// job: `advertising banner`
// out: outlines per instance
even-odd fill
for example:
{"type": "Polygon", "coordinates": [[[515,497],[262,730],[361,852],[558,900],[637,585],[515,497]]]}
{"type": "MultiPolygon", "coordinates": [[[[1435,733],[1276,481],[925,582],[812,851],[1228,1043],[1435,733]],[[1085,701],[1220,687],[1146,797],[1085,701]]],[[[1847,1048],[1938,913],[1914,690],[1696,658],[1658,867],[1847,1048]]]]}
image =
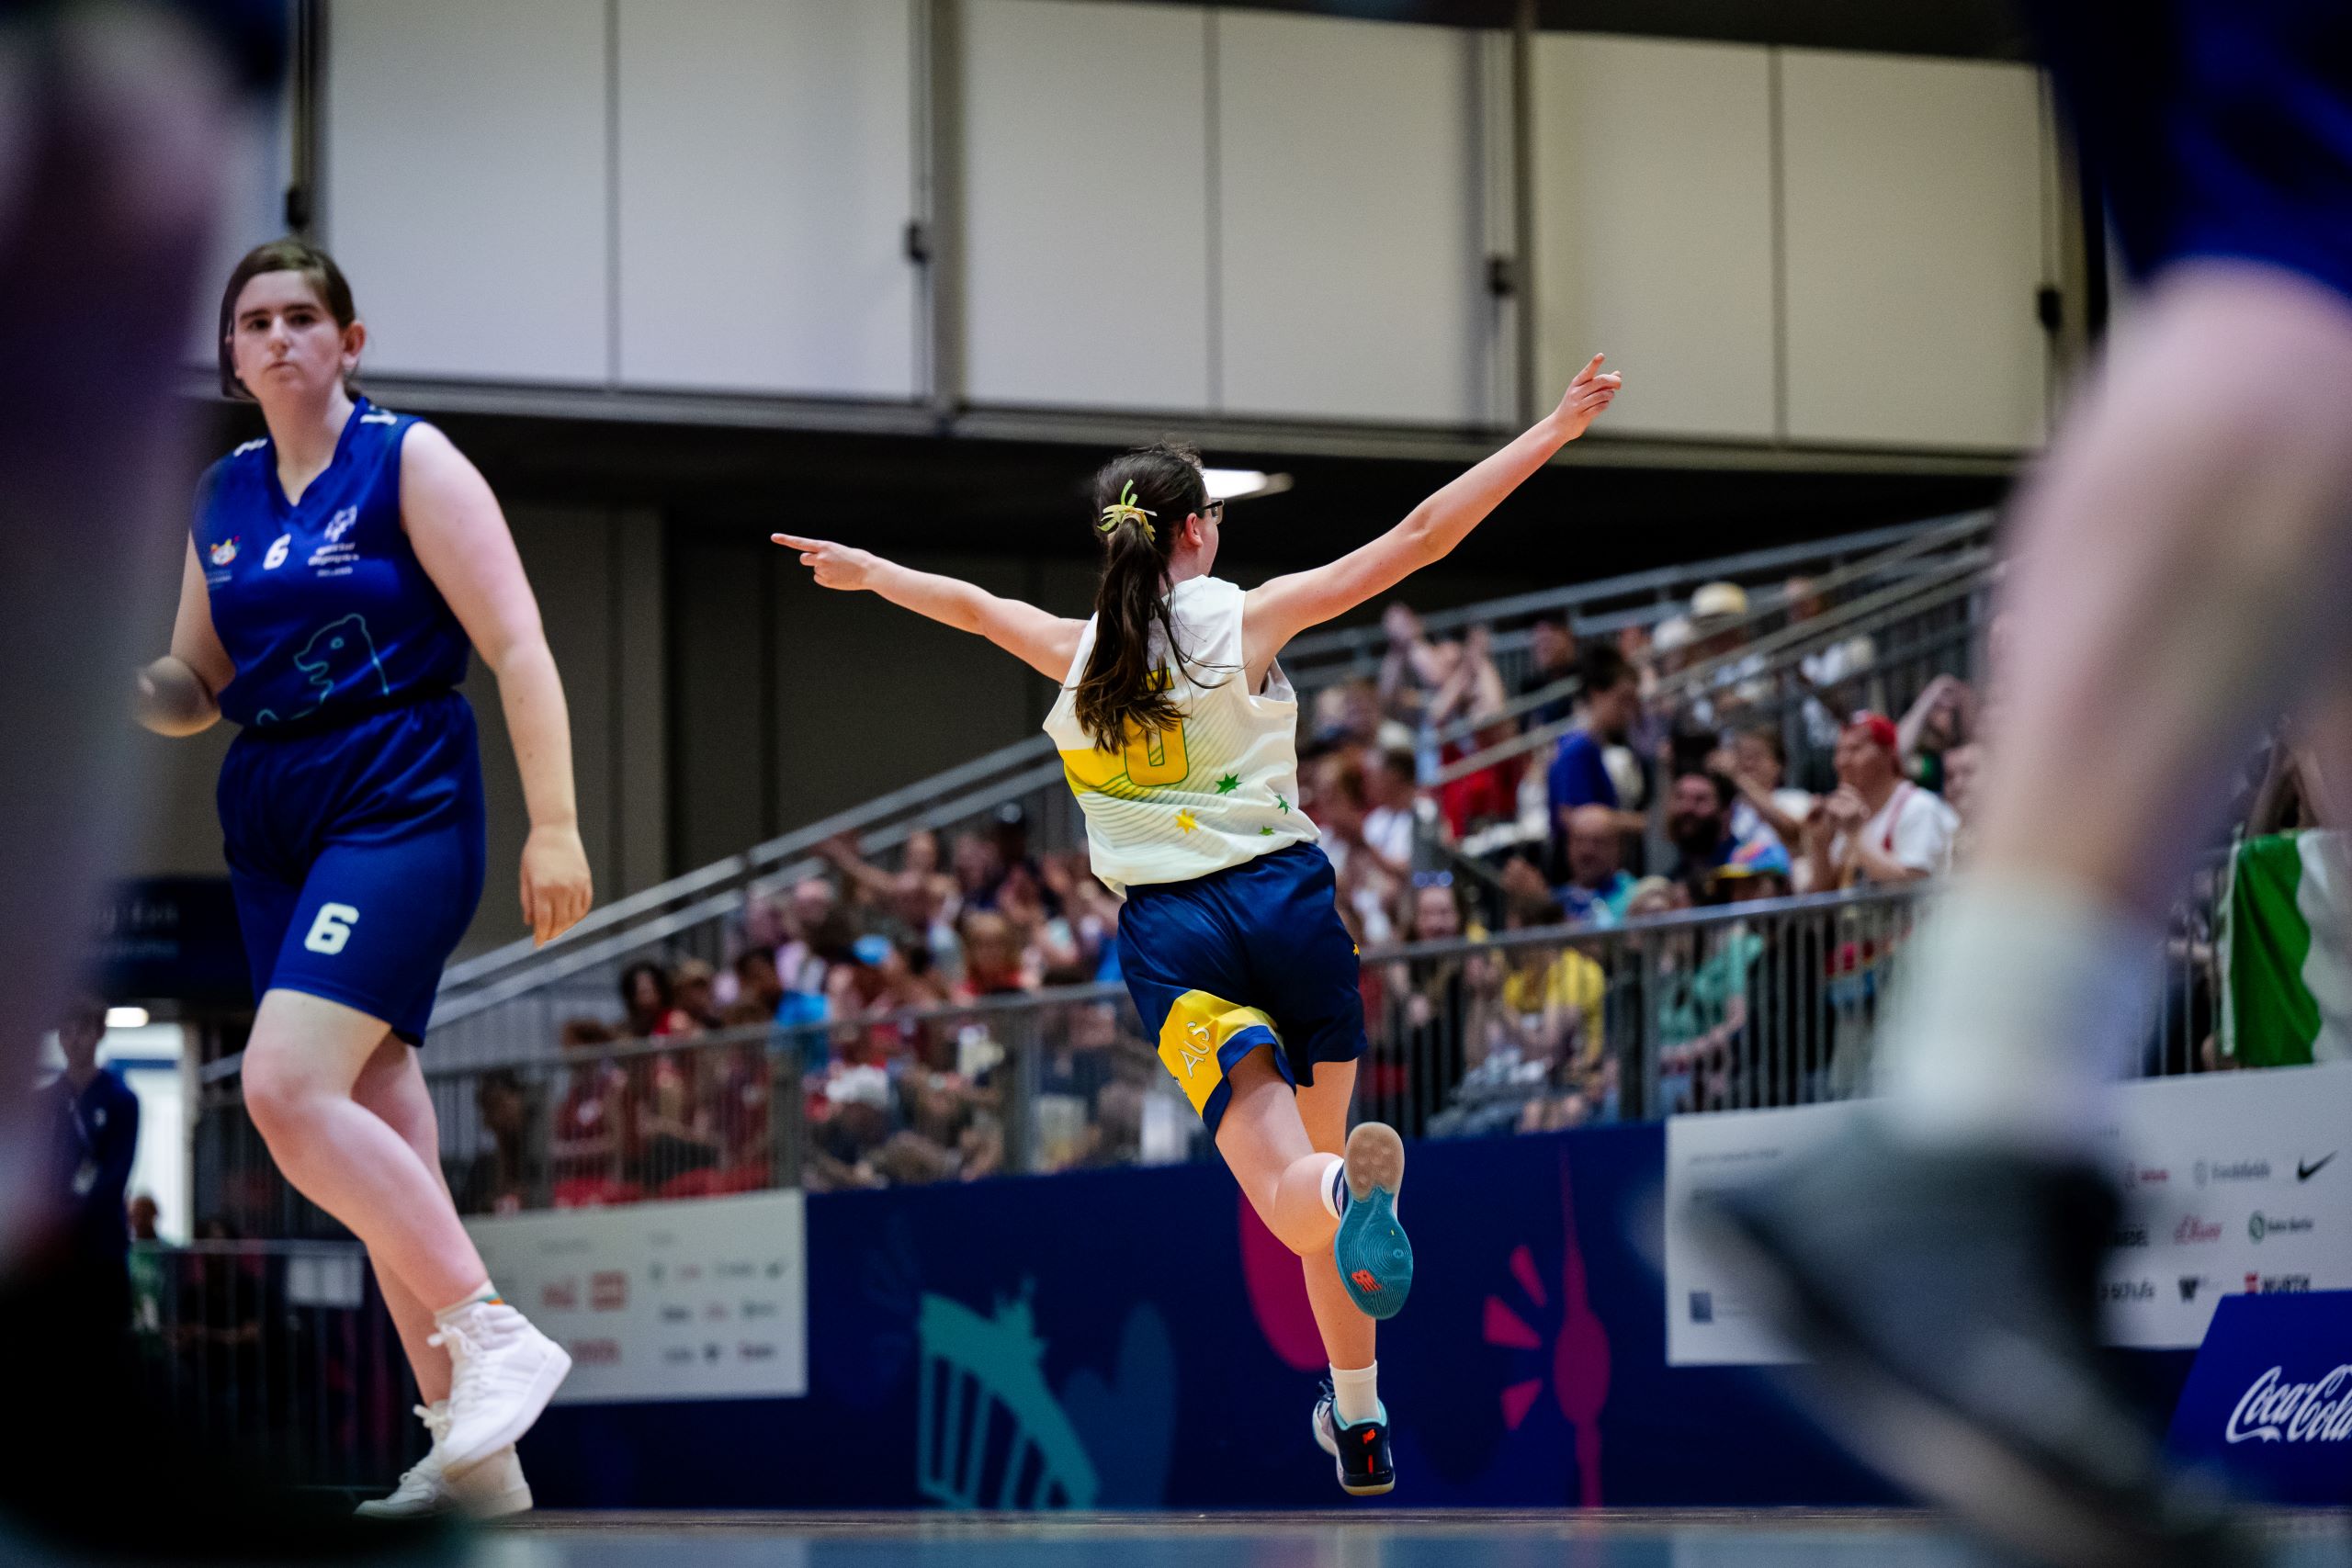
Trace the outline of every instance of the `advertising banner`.
{"type": "MultiPolygon", "coordinates": [[[[2202,1075],[2120,1086],[2096,1156],[2127,1200],[2101,1288],[2109,1344],[2141,1349],[2192,1349],[2203,1341],[2218,1303],[2229,1297],[2352,1289],[2352,1067],[2320,1066],[2202,1075]]],[[[1753,1314],[1736,1286],[1723,1278],[1689,1232],[1688,1205],[1695,1193],[1762,1177],[1848,1132],[1870,1107],[1853,1103],[1676,1118],[1668,1124],[1666,1258],[1668,1359],[1676,1366],[1768,1364],[1794,1359],[1753,1314]]]]}
{"type": "Polygon", "coordinates": [[[2219,1468],[2242,1486],[2278,1503],[2340,1506],[2352,1502],[2352,1291],[2230,1298],[2220,1305],[2177,1408],[2168,1442],[2172,1452],[2188,1462],[2219,1468]]]}
{"type": "Polygon", "coordinates": [[[496,1288],[573,1355],[574,1370],[556,1397],[559,1404],[790,1398],[808,1393],[807,1269],[803,1194],[791,1191],[471,1219],[467,1222],[496,1288]]]}

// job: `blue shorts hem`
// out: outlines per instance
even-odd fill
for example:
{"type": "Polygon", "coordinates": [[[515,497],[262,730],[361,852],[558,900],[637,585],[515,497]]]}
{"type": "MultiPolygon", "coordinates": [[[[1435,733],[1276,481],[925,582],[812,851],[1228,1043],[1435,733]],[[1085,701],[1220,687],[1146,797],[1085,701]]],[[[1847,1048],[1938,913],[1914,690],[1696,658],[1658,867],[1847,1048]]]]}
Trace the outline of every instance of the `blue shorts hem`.
{"type": "Polygon", "coordinates": [[[423,1027],[410,1027],[390,1018],[380,998],[363,995],[356,990],[303,978],[284,979],[273,977],[266,984],[255,1005],[271,991],[281,990],[310,996],[348,1007],[385,1024],[387,1030],[413,1047],[422,1045],[424,1034],[423,1027]]]}

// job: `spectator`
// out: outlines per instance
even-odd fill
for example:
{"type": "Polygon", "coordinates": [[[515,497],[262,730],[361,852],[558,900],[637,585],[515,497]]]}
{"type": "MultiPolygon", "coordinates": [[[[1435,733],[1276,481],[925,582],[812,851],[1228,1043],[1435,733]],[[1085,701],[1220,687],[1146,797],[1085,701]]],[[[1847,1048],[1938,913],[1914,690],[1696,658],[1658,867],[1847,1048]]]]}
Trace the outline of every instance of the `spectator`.
{"type": "Polygon", "coordinates": [[[719,1010],[715,993],[715,972],[711,964],[695,957],[681,961],[673,971],[671,980],[673,1001],[673,1023],[666,1034],[689,1035],[718,1027],[719,1010]]]}
{"type": "MultiPolygon", "coordinates": [[[[1742,1102],[1760,1107],[1807,1103],[1827,1096],[1835,1038],[1826,984],[1831,963],[1832,925],[1817,918],[1774,919],[1761,924],[1754,957],[1747,968],[1745,1013],[1731,1046],[1740,1066],[1742,1102]]],[[[1792,866],[1777,845],[1744,864],[1728,890],[1734,903],[1783,897],[1792,888],[1792,866]]]]}
{"type": "Polygon", "coordinates": [[[1440,837],[1436,808],[1422,798],[1416,785],[1416,760],[1409,749],[1384,748],[1376,752],[1363,780],[1368,807],[1363,819],[1363,843],[1377,860],[1382,870],[1401,887],[1414,871],[1430,869],[1440,837]]]}
{"type": "Polygon", "coordinates": [[[963,917],[962,935],[966,962],[965,980],[956,992],[959,1000],[974,1000],[991,996],[1015,994],[1035,988],[1035,979],[1026,969],[1026,958],[1017,930],[1001,912],[977,910],[963,917]]]}
{"type": "Polygon", "coordinates": [[[887,1179],[872,1165],[892,1133],[893,1088],[887,1073],[880,1067],[868,1065],[837,1066],[826,1080],[812,1113],[812,1144],[807,1186],[817,1190],[880,1187],[887,1179]]]}
{"type": "Polygon", "coordinates": [[[763,1020],[774,1020],[786,995],[777,971],[773,949],[753,946],[738,954],[731,968],[735,982],[735,998],[730,1006],[749,1006],[760,1010],[763,1020]]]}
{"type": "Polygon", "coordinates": [[[1308,812],[1323,833],[1322,847],[1334,870],[1336,899],[1344,919],[1364,945],[1384,945],[1394,937],[1390,909],[1397,904],[1404,875],[1364,844],[1370,800],[1364,772],[1351,753],[1334,753],[1320,760],[1314,770],[1316,786],[1308,812]]]}
{"type": "Polygon", "coordinates": [[[616,1038],[610,1027],[593,1019],[576,1019],[562,1025],[560,1048],[571,1064],[550,1128],[551,1202],[557,1207],[594,1207],[636,1201],[641,1191],[624,1176],[633,1150],[628,1145],[634,1128],[629,1073],[605,1053],[616,1038]]]}
{"type": "MultiPolygon", "coordinates": [[[[1536,619],[1530,627],[1530,651],[1533,668],[1521,681],[1517,695],[1525,699],[1577,673],[1577,644],[1566,618],[1547,616],[1536,619]]],[[[1524,728],[1531,730],[1558,723],[1573,715],[1577,698],[1571,691],[1550,697],[1525,714],[1524,728]]]]}
{"type": "Polygon", "coordinates": [[[1977,784],[1983,765],[1983,743],[1972,741],[1952,748],[1943,755],[1943,799],[1952,810],[1956,821],[1951,852],[1952,861],[1956,863],[1966,858],[1974,830],[1977,807],[1977,784]]]}
{"type": "Polygon", "coordinates": [[[1891,885],[1925,879],[1947,869],[1958,818],[1944,800],[1902,778],[1898,770],[1899,739],[1894,724],[1881,714],[1862,713],[1841,731],[1835,757],[1839,785],[1815,815],[1807,834],[1808,888],[1817,891],[1864,884],[1891,885]]]}
{"type": "Polygon", "coordinates": [[[40,1092],[48,1104],[40,1111],[53,1142],[50,1207],[56,1219],[62,1255],[61,1272],[109,1326],[127,1333],[130,1325],[130,1234],[126,1194],[138,1139],[140,1114],[139,1100],[116,1075],[99,1067],[97,1058],[107,1030],[105,1003],[92,995],[77,998],[56,1032],[65,1062],[63,1074],[40,1092]]]}
{"type": "Polygon", "coordinates": [[[1566,840],[1568,813],[1580,807],[1600,806],[1613,812],[1621,832],[1638,836],[1647,826],[1637,809],[1641,802],[1625,799],[1611,772],[1604,752],[1612,746],[1625,746],[1641,714],[1639,676],[1616,649],[1598,644],[1587,647],[1582,657],[1583,691],[1578,726],[1561,738],[1547,774],[1547,794],[1555,836],[1566,840]]]}
{"type": "Polygon", "coordinates": [[[1589,805],[1572,809],[1566,818],[1566,857],[1569,881],[1555,895],[1570,922],[1583,926],[1605,927],[1621,923],[1635,881],[1622,866],[1623,837],[1614,813],[1602,805],[1589,805]]]}
{"type": "Polygon", "coordinates": [[[1665,834],[1679,856],[1673,875],[1698,895],[1709,891],[1714,875],[1747,843],[1770,841],[1769,831],[1744,841],[1733,831],[1733,807],[1739,793],[1729,778],[1714,771],[1689,771],[1676,777],[1668,803],[1665,834]]]}
{"type": "MultiPolygon", "coordinates": [[[[1801,658],[1798,668],[1806,693],[1802,712],[1807,746],[1816,754],[1833,750],[1842,727],[1834,715],[1850,710],[1849,687],[1871,671],[1876,661],[1875,643],[1867,634],[1857,634],[1831,642],[1801,658]]],[[[1784,587],[1788,624],[1792,627],[1826,615],[1828,605],[1810,578],[1791,578],[1784,587]]]]}
{"type": "Polygon", "coordinates": [[[141,1193],[130,1198],[128,1208],[130,1239],[134,1244],[142,1243],[153,1244],[158,1241],[159,1204],[152,1195],[141,1193]]]}
{"type": "Polygon", "coordinates": [[[1419,615],[1402,602],[1390,604],[1384,612],[1383,624],[1389,640],[1378,673],[1377,697],[1380,715],[1419,728],[1436,690],[1444,681],[1449,662],[1443,651],[1426,638],[1419,615]]]}
{"type": "Polygon", "coordinates": [[[708,1050],[691,1046],[653,1055],[646,1076],[646,1089],[638,1105],[637,1146],[639,1181],[658,1193],[675,1178],[716,1167],[723,1153],[710,1095],[708,1050]]]}
{"type": "Polygon", "coordinates": [[[624,968],[619,980],[619,991],[625,1010],[627,1038],[646,1039],[669,1033],[674,997],[668,974],[660,964],[641,960],[624,968]]]}
{"type": "Polygon", "coordinates": [[[1904,774],[1924,788],[1942,794],[1945,754],[1952,748],[1965,742],[1974,728],[1976,704],[1974,690],[1956,676],[1940,673],[1931,680],[1898,724],[1898,747],[1904,774]]]}
{"type": "MultiPolygon", "coordinates": [[[[1487,626],[1473,627],[1453,656],[1443,684],[1431,699],[1427,722],[1435,730],[1460,724],[1473,727],[1467,736],[1443,741],[1439,754],[1442,763],[1458,762],[1487,748],[1512,740],[1520,732],[1516,722],[1501,716],[1508,702],[1507,690],[1491,656],[1491,633],[1487,626]]],[[[1516,818],[1523,758],[1515,754],[1444,784],[1438,791],[1439,806],[1453,836],[1460,838],[1478,829],[1516,818]]]]}
{"type": "Polygon", "coordinates": [[[1734,807],[1733,829],[1736,837],[1750,841],[1767,834],[1786,845],[1797,844],[1816,801],[1808,792],[1785,785],[1786,752],[1778,727],[1767,724],[1744,728],[1734,736],[1726,757],[1720,759],[1740,792],[1734,807]]]}
{"type": "Polygon", "coordinates": [[[996,838],[967,830],[956,836],[952,852],[950,871],[956,884],[959,907],[966,911],[989,908],[986,900],[991,896],[1004,867],[996,838]]]}
{"type": "MultiPolygon", "coordinates": [[[[1527,943],[1506,949],[1500,998],[1509,1041],[1522,1061],[1541,1065],[1544,1092],[1528,1103],[1521,1125],[1525,1132],[1555,1130],[1614,1113],[1616,1075],[1606,1055],[1602,1013],[1607,981],[1600,964],[1571,947],[1527,943]]],[[[1525,931],[1562,924],[1566,914],[1556,903],[1514,900],[1506,917],[1506,930],[1525,931]]]]}
{"type": "MultiPolygon", "coordinates": [[[[1423,1134],[1430,1118],[1446,1105],[1465,1074],[1470,1043],[1477,1032],[1473,1016],[1476,995],[1469,965],[1488,962],[1481,956],[1454,953],[1394,965],[1389,981],[1392,1024],[1375,1040],[1360,1089],[1365,1103],[1410,1137],[1423,1134]]],[[[1456,884],[1448,873],[1424,873],[1415,879],[1405,937],[1410,942],[1450,942],[1473,933],[1456,884]]]]}
{"type": "Polygon", "coordinates": [[[477,1083],[475,1097],[482,1145],[462,1177],[457,1196],[461,1213],[470,1214],[512,1214],[532,1205],[537,1177],[528,1100],[522,1080],[510,1069],[496,1069],[483,1074],[477,1083]]]}

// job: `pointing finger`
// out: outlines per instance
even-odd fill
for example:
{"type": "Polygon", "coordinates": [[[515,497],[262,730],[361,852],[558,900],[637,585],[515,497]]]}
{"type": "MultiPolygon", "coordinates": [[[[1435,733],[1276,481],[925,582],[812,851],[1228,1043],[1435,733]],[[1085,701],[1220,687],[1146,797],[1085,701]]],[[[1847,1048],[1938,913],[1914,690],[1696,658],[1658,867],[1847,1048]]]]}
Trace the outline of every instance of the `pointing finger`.
{"type": "Polygon", "coordinates": [[[771,535],[771,543],[805,551],[813,551],[826,547],[827,542],[799,536],[779,532],[771,535]]]}

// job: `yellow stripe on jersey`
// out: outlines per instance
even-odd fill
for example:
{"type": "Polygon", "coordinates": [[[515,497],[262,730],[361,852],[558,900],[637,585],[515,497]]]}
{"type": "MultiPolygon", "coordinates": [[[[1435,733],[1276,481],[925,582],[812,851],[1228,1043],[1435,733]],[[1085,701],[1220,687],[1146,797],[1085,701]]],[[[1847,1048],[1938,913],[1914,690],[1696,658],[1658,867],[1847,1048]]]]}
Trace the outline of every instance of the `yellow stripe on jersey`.
{"type": "Polygon", "coordinates": [[[1191,989],[1176,998],[1160,1029],[1159,1056],[1184,1091],[1196,1112],[1204,1114],[1208,1099],[1226,1077],[1220,1053],[1229,1038],[1246,1029],[1259,1025],[1274,1033],[1272,1019],[1260,1009],[1240,1006],[1204,991],[1191,989]]]}

